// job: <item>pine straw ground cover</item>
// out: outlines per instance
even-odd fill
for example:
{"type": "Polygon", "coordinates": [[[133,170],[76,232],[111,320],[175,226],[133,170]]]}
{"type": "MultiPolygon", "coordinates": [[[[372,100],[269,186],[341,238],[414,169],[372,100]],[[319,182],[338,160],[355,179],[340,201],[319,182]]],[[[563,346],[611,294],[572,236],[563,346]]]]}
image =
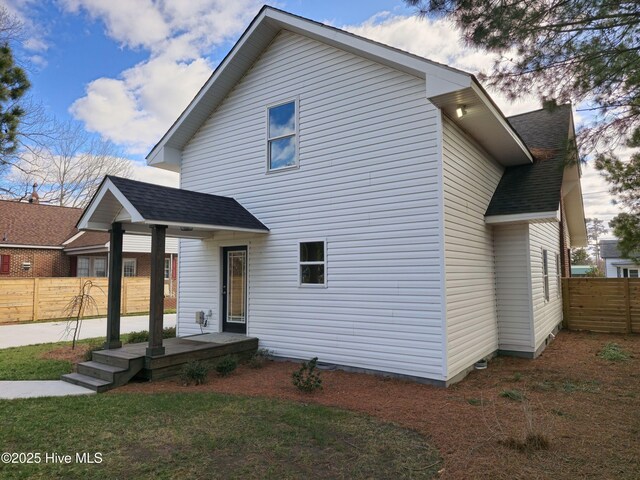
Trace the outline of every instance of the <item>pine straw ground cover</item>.
{"type": "Polygon", "coordinates": [[[253,369],[243,366],[226,379],[210,374],[207,384],[196,387],[183,387],[179,379],[147,383],[130,384],[111,393],[201,392],[206,391],[283,399],[334,406],[360,412],[413,429],[429,437],[440,451],[444,462],[439,466],[441,478],[454,479],[530,479],[547,478],[640,479],[640,336],[606,335],[563,331],[536,361],[503,357],[492,360],[486,370],[473,372],[461,382],[446,389],[376,376],[335,371],[323,371],[323,390],[309,395],[296,391],[291,382],[291,375],[298,365],[285,362],[268,362],[263,369],[253,369]],[[613,341],[631,355],[628,360],[615,362],[602,359],[598,355],[604,346],[613,341]]]}

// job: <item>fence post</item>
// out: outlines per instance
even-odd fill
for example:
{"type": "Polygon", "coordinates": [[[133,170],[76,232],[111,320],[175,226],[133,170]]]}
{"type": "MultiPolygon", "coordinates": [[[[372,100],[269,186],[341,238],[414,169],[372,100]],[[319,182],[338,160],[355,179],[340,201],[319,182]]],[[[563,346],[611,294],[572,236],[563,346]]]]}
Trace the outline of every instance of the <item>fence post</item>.
{"type": "Polygon", "coordinates": [[[34,277],[33,280],[34,280],[33,287],[33,320],[34,322],[38,320],[39,313],[38,309],[39,301],[39,278],[34,277]]]}
{"type": "Polygon", "coordinates": [[[569,329],[569,309],[570,305],[569,282],[569,278],[562,278],[562,299],[563,319],[562,324],[564,329],[569,329]]]}
{"type": "Polygon", "coordinates": [[[127,301],[128,283],[128,278],[131,278],[129,277],[123,277],[122,286],[122,292],[121,309],[121,313],[124,315],[128,314],[127,309],[127,301]]]}
{"type": "Polygon", "coordinates": [[[632,329],[631,315],[630,294],[630,285],[629,278],[624,278],[624,286],[625,302],[626,324],[626,333],[631,333],[632,329]]]}

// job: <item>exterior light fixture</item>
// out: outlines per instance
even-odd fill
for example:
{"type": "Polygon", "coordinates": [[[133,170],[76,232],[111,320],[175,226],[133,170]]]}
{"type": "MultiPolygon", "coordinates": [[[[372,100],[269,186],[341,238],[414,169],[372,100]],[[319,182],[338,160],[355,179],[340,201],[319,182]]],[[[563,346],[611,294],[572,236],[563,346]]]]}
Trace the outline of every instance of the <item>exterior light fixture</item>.
{"type": "Polygon", "coordinates": [[[462,105],[457,107],[456,112],[458,118],[461,118],[467,114],[466,106],[462,105]]]}

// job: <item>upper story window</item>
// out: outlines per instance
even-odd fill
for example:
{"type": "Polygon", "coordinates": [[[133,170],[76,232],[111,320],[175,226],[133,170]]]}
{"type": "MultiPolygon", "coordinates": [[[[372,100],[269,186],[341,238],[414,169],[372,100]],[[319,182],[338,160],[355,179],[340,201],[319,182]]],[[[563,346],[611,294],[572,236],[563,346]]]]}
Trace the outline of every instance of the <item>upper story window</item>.
{"type": "Polygon", "coordinates": [[[268,108],[268,130],[267,134],[268,166],[268,171],[273,171],[295,167],[298,165],[297,145],[297,101],[292,101],[287,103],[281,104],[268,108]]]}

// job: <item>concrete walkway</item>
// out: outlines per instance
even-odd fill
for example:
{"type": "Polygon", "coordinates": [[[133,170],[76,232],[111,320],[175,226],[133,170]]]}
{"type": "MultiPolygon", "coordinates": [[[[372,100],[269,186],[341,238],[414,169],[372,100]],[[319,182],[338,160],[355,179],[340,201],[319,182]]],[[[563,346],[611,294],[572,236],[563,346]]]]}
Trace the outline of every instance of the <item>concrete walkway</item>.
{"type": "MultiPolygon", "coordinates": [[[[71,340],[72,332],[66,332],[67,325],[66,321],[12,325],[0,325],[0,349],[12,347],[44,343],[50,343],[71,340]]],[[[81,326],[79,338],[83,339],[88,338],[104,337],[106,333],[106,318],[85,319],[81,326]]],[[[129,333],[135,331],[148,330],[149,326],[148,314],[140,316],[121,317],[121,333],[129,333]]],[[[176,322],[176,314],[164,314],[164,327],[174,327],[176,322]]]]}
{"type": "Polygon", "coordinates": [[[47,397],[77,395],[86,395],[95,394],[96,392],[86,388],[61,381],[0,381],[0,399],[17,399],[24,398],[47,397]]]}

